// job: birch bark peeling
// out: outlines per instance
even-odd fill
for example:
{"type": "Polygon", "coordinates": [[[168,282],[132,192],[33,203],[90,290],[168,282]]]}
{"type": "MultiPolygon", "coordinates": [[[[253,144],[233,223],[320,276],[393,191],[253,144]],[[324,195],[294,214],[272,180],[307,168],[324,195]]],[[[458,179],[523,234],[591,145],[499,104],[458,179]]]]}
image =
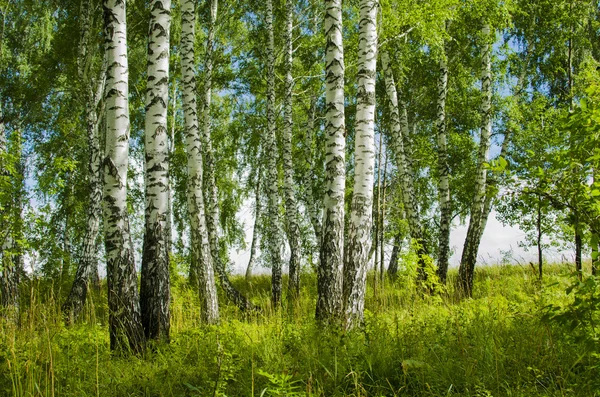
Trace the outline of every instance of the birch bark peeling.
{"type": "Polygon", "coordinates": [[[326,41],[325,57],[326,87],[326,123],[325,127],[326,149],[326,157],[324,210],[322,226],[322,237],[319,266],[317,275],[318,291],[316,310],[316,318],[325,323],[335,321],[343,316],[343,290],[344,222],[344,206],[346,173],[345,158],[346,140],[345,142],[344,59],[342,27],[342,0],[326,0],[324,25],[326,41]]]}
{"type": "Polygon", "coordinates": [[[169,194],[169,140],[167,126],[167,112],[169,100],[169,81],[171,0],[156,0],[151,3],[150,23],[148,36],[147,75],[145,129],[145,196],[146,200],[145,223],[141,278],[140,302],[143,324],[146,338],[168,342],[170,329],[170,282],[168,240],[169,194]]]}
{"type": "Polygon", "coordinates": [[[183,101],[183,107],[185,122],[185,132],[188,180],[187,192],[188,210],[190,218],[192,249],[191,271],[197,283],[201,305],[201,319],[203,323],[214,324],[219,322],[219,308],[208,232],[203,193],[203,163],[201,141],[199,132],[196,95],[195,54],[195,19],[196,13],[194,0],[183,0],[181,4],[182,31],[181,36],[181,66],[183,101]]]}
{"type": "Polygon", "coordinates": [[[124,0],[104,0],[105,40],[108,63],[106,86],[106,138],[105,157],[103,162],[104,172],[104,226],[107,263],[110,345],[113,350],[131,350],[138,353],[144,350],[144,332],[142,327],[133,250],[129,228],[129,222],[127,208],[127,180],[130,125],[129,118],[127,38],[126,33],[126,5],[124,0]]]}
{"type": "Polygon", "coordinates": [[[375,165],[375,144],[374,140],[375,110],[376,105],[375,94],[377,51],[377,15],[378,3],[374,0],[361,0],[360,7],[358,62],[358,82],[355,145],[355,163],[354,186],[348,232],[348,244],[346,248],[346,259],[344,271],[344,292],[346,329],[352,328],[363,322],[368,260],[368,255],[372,242],[371,232],[372,226],[374,169],[375,165]]]}

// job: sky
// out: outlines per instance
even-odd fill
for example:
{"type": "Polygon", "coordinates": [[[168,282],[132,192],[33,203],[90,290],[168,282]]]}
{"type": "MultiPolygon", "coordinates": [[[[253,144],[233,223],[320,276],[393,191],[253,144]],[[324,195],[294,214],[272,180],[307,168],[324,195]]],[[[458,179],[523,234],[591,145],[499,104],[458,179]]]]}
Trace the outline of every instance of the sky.
{"type": "MultiPolygon", "coordinates": [[[[513,264],[528,266],[529,262],[537,263],[537,251],[535,247],[531,247],[528,251],[518,245],[524,239],[525,233],[517,227],[505,226],[496,219],[496,213],[492,210],[484,232],[479,250],[478,265],[490,265],[499,264],[507,261],[513,264]]],[[[243,250],[231,249],[230,256],[234,266],[232,270],[234,274],[244,274],[250,255],[250,246],[254,221],[251,210],[242,210],[239,215],[240,221],[244,222],[247,248],[243,250]]],[[[451,234],[450,245],[453,253],[450,259],[450,267],[458,267],[467,230],[468,224],[462,225],[454,224],[451,234]]],[[[567,261],[574,262],[574,253],[570,251],[549,250],[544,253],[546,262],[562,262],[567,261]]],[[[269,269],[263,268],[257,268],[254,273],[270,273],[269,269]]],[[[248,199],[244,204],[244,209],[249,209],[254,203],[248,199]]],[[[386,251],[386,262],[391,251],[390,246],[386,251]]],[[[284,272],[288,271],[284,266],[284,272]]]]}

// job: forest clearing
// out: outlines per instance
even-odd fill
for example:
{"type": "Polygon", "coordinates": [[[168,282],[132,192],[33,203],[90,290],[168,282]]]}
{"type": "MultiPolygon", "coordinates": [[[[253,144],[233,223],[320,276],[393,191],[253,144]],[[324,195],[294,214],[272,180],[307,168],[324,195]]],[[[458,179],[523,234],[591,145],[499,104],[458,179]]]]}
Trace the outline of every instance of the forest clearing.
{"type": "Polygon", "coordinates": [[[600,294],[600,2],[587,0],[83,0],[0,0],[0,396],[600,396],[600,294]],[[533,259],[520,260],[495,237],[503,259],[489,265],[481,243],[485,232],[499,226],[518,232],[514,239],[533,259]],[[561,264],[550,258],[551,252],[563,253],[561,264]],[[240,264],[240,250],[249,256],[240,264]]]}

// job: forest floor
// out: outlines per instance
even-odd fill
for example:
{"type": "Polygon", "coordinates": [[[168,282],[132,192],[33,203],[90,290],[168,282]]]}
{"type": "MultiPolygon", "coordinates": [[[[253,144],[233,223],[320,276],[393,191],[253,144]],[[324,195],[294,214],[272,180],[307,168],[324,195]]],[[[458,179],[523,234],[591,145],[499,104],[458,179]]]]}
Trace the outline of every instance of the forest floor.
{"type": "MultiPolygon", "coordinates": [[[[174,276],[170,345],[154,346],[143,357],[111,355],[108,344],[106,295],[97,296],[88,303],[81,322],[71,327],[64,326],[58,304],[68,291],[66,282],[61,289],[42,280],[23,284],[19,327],[4,319],[0,321],[0,396],[380,396],[600,396],[600,348],[595,323],[598,317],[598,297],[594,298],[596,279],[578,284],[569,267],[556,265],[545,267],[544,282],[540,283],[532,269],[518,266],[493,266],[476,269],[474,298],[457,300],[451,290],[430,297],[415,292],[413,277],[402,273],[396,281],[374,286],[375,277],[370,273],[364,327],[351,332],[322,329],[314,320],[316,282],[313,274],[303,274],[301,299],[292,316],[285,311],[274,312],[269,306],[270,278],[256,275],[249,284],[243,278],[234,277],[234,283],[262,307],[262,312],[248,317],[231,305],[222,305],[220,326],[201,327],[196,297],[182,278],[174,276]],[[586,304],[587,296],[596,306],[586,304]]],[[[450,286],[456,273],[451,271],[450,286]]]]}

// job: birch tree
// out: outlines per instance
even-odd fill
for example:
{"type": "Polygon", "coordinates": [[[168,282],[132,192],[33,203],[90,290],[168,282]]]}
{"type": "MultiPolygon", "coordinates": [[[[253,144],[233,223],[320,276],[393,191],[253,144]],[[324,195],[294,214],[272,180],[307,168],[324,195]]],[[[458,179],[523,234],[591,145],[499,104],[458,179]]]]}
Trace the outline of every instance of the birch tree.
{"type": "Polygon", "coordinates": [[[348,233],[348,244],[346,248],[347,259],[345,263],[344,274],[344,290],[346,327],[351,328],[363,320],[366,288],[366,280],[369,251],[372,243],[371,238],[373,202],[373,192],[375,157],[374,129],[375,125],[375,89],[377,54],[377,14],[378,4],[376,0],[361,0],[360,8],[358,62],[358,81],[355,144],[355,164],[354,187],[348,233]]]}
{"type": "Polygon", "coordinates": [[[389,54],[386,49],[382,49],[381,58],[385,81],[386,91],[390,104],[390,120],[392,131],[392,148],[395,155],[401,181],[402,199],[404,205],[406,218],[408,222],[410,235],[416,242],[418,247],[417,252],[419,256],[419,268],[418,277],[422,280],[426,279],[426,274],[423,267],[425,262],[423,258],[427,253],[427,249],[421,224],[420,222],[413,180],[413,173],[410,158],[410,151],[405,146],[405,142],[409,142],[410,140],[406,106],[403,101],[399,101],[395,81],[391,67],[389,54]]]}
{"type": "Polygon", "coordinates": [[[272,305],[275,309],[280,305],[282,292],[282,271],[281,244],[282,240],[280,234],[278,179],[276,140],[275,99],[275,74],[274,69],[275,63],[273,17],[273,7],[272,0],[266,0],[266,18],[265,18],[267,34],[268,35],[266,52],[267,60],[267,132],[265,136],[265,142],[264,146],[267,157],[267,180],[266,184],[267,192],[267,214],[269,221],[269,226],[267,236],[268,253],[272,269],[272,285],[271,297],[272,305]]]}
{"type": "Polygon", "coordinates": [[[219,308],[214,275],[213,264],[208,233],[203,191],[203,163],[201,142],[198,123],[196,95],[195,54],[195,23],[196,13],[194,0],[183,0],[181,4],[181,24],[182,28],[181,39],[181,67],[183,98],[183,107],[185,122],[185,132],[187,159],[188,182],[187,186],[188,208],[190,219],[192,254],[191,267],[194,277],[197,281],[201,306],[201,318],[204,323],[213,324],[219,322],[219,308]]]}
{"type": "Polygon", "coordinates": [[[438,266],[437,273],[442,283],[446,282],[450,249],[450,230],[452,217],[452,213],[449,180],[449,169],[447,147],[446,120],[446,99],[448,87],[448,70],[446,48],[444,43],[442,47],[439,62],[439,72],[437,88],[437,119],[436,123],[437,135],[437,153],[438,151],[437,168],[439,181],[438,188],[440,215],[439,245],[438,250],[438,266]]]}
{"type": "Polygon", "coordinates": [[[344,207],[345,185],[345,147],[344,70],[344,53],[342,29],[342,0],[326,0],[324,27],[326,39],[325,58],[326,86],[326,123],[325,127],[326,143],[326,164],[324,210],[319,268],[317,273],[318,293],[316,311],[316,319],[325,322],[330,322],[341,316],[343,311],[342,282],[344,243],[344,207]]]}
{"type": "Polygon", "coordinates": [[[492,124],[491,102],[492,96],[491,56],[492,40],[489,23],[485,21],[481,31],[482,49],[481,68],[482,100],[481,107],[482,123],[480,131],[480,139],[474,193],[471,209],[469,224],[462,254],[459,270],[458,287],[464,295],[471,296],[473,284],[473,274],[481,238],[487,217],[484,218],[484,214],[490,213],[488,208],[491,204],[491,200],[486,206],[486,189],[487,171],[485,164],[488,160],[491,140],[492,124]]]}
{"type": "Polygon", "coordinates": [[[104,0],[105,26],[106,37],[105,41],[108,64],[106,83],[106,137],[104,165],[104,215],[108,292],[110,340],[111,349],[130,349],[135,352],[142,352],[144,345],[144,332],[142,327],[133,250],[129,228],[129,222],[127,208],[127,180],[130,125],[129,121],[127,37],[126,32],[126,4],[124,0],[104,0]]]}
{"type": "Polygon", "coordinates": [[[287,224],[287,234],[290,247],[289,274],[288,297],[290,304],[293,304],[299,292],[300,282],[300,238],[299,217],[296,196],[296,190],[294,180],[294,167],[292,155],[293,113],[293,90],[294,82],[292,74],[293,58],[293,14],[294,8],[292,0],[286,0],[285,5],[285,55],[284,68],[286,72],[285,80],[284,113],[283,139],[282,146],[284,177],[285,205],[287,224]]]}
{"type": "Polygon", "coordinates": [[[92,79],[94,56],[91,40],[94,18],[94,9],[91,0],[82,0],[80,10],[81,24],[80,28],[81,36],[78,51],[78,73],[79,83],[82,87],[83,99],[85,106],[85,126],[89,157],[88,161],[89,187],[88,207],[86,216],[87,221],[81,256],[71,290],[62,308],[68,321],[74,321],[80,313],[85,303],[89,287],[93,286],[99,290],[97,243],[100,224],[100,217],[102,210],[102,168],[99,132],[100,121],[104,110],[100,108],[102,101],[106,81],[107,65],[106,52],[99,73],[92,79]]]}
{"type": "Polygon", "coordinates": [[[168,173],[169,167],[169,149],[167,125],[168,91],[170,50],[171,0],[154,0],[150,6],[151,13],[148,39],[145,132],[145,192],[146,200],[144,244],[143,248],[140,301],[144,330],[147,338],[168,341],[170,328],[170,284],[168,243],[169,189],[168,173]]]}
{"type": "Polygon", "coordinates": [[[210,0],[210,19],[207,38],[204,71],[203,104],[202,119],[203,125],[202,138],[206,177],[204,183],[205,202],[207,206],[207,219],[208,233],[213,266],[219,278],[220,284],[229,299],[242,310],[250,310],[254,308],[251,302],[239,291],[233,286],[228,277],[225,264],[222,260],[219,251],[219,223],[218,194],[215,173],[215,157],[212,144],[211,133],[211,117],[212,89],[215,37],[218,6],[218,0],[210,0]]]}

